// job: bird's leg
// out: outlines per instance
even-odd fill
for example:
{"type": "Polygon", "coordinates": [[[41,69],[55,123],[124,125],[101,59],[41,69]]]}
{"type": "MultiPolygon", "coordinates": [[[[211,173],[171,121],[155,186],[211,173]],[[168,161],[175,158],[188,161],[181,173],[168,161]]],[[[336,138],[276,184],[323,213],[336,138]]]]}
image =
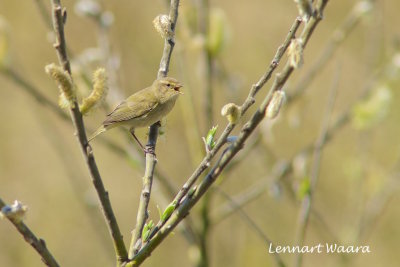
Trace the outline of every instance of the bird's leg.
{"type": "Polygon", "coordinates": [[[144,152],[147,152],[144,150],[146,150],[139,140],[136,136],[134,132],[134,129],[130,129],[130,132],[133,137],[139,145],[144,152]]]}
{"type": "Polygon", "coordinates": [[[134,132],[134,129],[130,129],[130,132],[133,137],[139,145],[145,154],[147,154],[147,153],[155,155],[155,153],[153,149],[149,149],[146,147],[144,147],[136,136],[134,132]]]}

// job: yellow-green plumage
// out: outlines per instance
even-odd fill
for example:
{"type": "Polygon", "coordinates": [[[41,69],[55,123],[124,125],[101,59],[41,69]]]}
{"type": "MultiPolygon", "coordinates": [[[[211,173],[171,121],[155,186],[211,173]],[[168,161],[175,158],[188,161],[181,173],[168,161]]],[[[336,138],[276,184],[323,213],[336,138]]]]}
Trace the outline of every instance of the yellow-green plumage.
{"type": "Polygon", "coordinates": [[[181,93],[179,90],[182,86],[176,79],[168,77],[155,80],[151,86],[141,90],[130,96],[119,104],[112,112],[108,114],[106,118],[102,124],[88,140],[89,142],[98,135],[112,128],[119,126],[123,126],[127,127],[132,131],[136,128],[149,126],[160,120],[171,111],[178,97],[181,93]]]}

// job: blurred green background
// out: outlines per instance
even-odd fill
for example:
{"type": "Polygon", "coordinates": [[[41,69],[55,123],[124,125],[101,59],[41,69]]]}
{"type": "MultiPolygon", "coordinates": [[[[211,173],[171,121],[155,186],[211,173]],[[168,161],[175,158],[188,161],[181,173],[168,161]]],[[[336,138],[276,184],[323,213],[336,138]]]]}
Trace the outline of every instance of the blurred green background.
{"type": "MultiPolygon", "coordinates": [[[[322,253],[304,255],[303,266],[397,266],[400,261],[397,244],[400,240],[399,185],[399,87],[400,59],[399,48],[400,2],[395,0],[376,1],[369,13],[355,16],[364,7],[353,1],[329,1],[323,20],[316,29],[304,53],[304,66],[294,72],[284,89],[291,93],[334,40],[339,41],[345,36],[337,31],[350,15],[357,18],[354,28],[337,48],[333,45],[334,55],[318,73],[300,97],[284,106],[277,120],[264,122],[247,144],[257,142],[251,151],[238,153],[245,156],[237,165],[217,181],[218,190],[213,190],[210,207],[211,227],[208,240],[208,249],[211,266],[275,266],[274,257],[268,253],[268,246],[237,212],[217,222],[213,221],[226,201],[220,190],[233,197],[259,184],[268,185],[260,196],[244,206],[243,210],[276,245],[294,245],[303,182],[310,172],[312,154],[298,155],[299,151],[318,137],[331,88],[338,82],[338,91],[330,125],[345,112],[352,118],[335,132],[331,141],[324,147],[313,205],[318,216],[312,215],[306,233],[305,245],[332,243],[358,246],[369,245],[372,253],[343,255],[322,253]],[[293,160],[293,173],[278,181],[272,179],[272,170],[279,162],[293,160]],[[368,85],[371,89],[371,97],[360,102],[359,95],[368,85]]],[[[44,65],[58,61],[52,45],[53,36],[36,3],[43,3],[49,12],[49,1],[14,1],[0,0],[1,29],[0,118],[0,197],[9,204],[16,198],[30,207],[25,222],[47,245],[62,266],[113,266],[115,262],[112,246],[89,175],[78,147],[70,121],[63,121],[52,111],[39,103],[5,72],[11,69],[56,104],[58,100],[58,89],[44,71],[44,65]]],[[[166,1],[99,1],[105,21],[112,24],[100,30],[95,20],[76,11],[77,1],[62,1],[68,12],[66,36],[73,61],[74,79],[82,95],[89,90],[82,76],[89,76],[96,67],[110,67],[109,108],[94,111],[84,118],[89,133],[101,123],[105,113],[125,97],[150,84],[156,76],[164,42],[153,28],[152,21],[158,14],[167,13],[166,1]]],[[[220,113],[221,107],[228,102],[243,103],[251,87],[263,74],[286,35],[298,12],[293,0],[275,1],[222,1],[209,1],[211,16],[222,30],[216,35],[225,42],[213,59],[214,125],[219,125],[217,136],[227,123],[220,113]]],[[[177,44],[172,56],[170,75],[184,82],[184,94],[168,117],[164,133],[157,145],[157,169],[170,178],[177,189],[184,183],[204,155],[200,137],[207,135],[208,123],[205,115],[204,68],[203,55],[204,37],[196,33],[195,16],[199,1],[183,0],[177,25],[177,44]]],[[[133,160],[114,153],[99,139],[92,144],[99,169],[108,191],[126,243],[130,241],[130,232],[134,228],[143,172],[140,153],[136,153],[136,144],[121,131],[113,130],[104,134],[105,139],[112,141],[135,155],[133,160]]],[[[0,222],[0,266],[43,266],[39,257],[7,220],[0,222]]],[[[144,266],[194,266],[199,252],[176,230],[145,262],[144,266]]],[[[155,180],[150,206],[152,219],[158,221],[157,204],[162,209],[170,202],[159,182],[155,180]]],[[[268,91],[271,81],[258,93],[256,105],[247,112],[241,122],[249,118],[268,91]]],[[[191,215],[195,230],[200,228],[199,207],[191,215]]],[[[280,254],[285,263],[291,267],[296,255],[280,254]]],[[[147,133],[145,129],[139,131],[139,138],[144,141],[147,133]]]]}

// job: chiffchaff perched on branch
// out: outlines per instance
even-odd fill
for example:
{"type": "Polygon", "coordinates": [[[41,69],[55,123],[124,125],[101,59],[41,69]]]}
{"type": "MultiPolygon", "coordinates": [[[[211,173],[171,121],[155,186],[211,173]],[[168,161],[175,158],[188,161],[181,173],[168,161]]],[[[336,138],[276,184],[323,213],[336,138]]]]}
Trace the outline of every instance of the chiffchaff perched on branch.
{"type": "Polygon", "coordinates": [[[88,140],[89,142],[98,135],[112,128],[119,126],[123,126],[129,129],[134,138],[146,153],[146,150],[137,138],[134,133],[135,128],[150,126],[160,120],[172,110],[179,95],[182,94],[179,90],[183,85],[174,78],[166,77],[155,80],[151,86],[141,90],[130,96],[119,104],[112,112],[108,114],[106,118],[102,124],[88,140]]]}

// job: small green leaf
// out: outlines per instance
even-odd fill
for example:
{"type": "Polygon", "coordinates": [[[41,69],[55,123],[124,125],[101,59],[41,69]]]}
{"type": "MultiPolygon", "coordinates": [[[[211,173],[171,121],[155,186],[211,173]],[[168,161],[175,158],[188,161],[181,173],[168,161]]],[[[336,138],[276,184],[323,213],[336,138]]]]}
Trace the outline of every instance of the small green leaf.
{"type": "Polygon", "coordinates": [[[209,131],[206,138],[206,146],[211,149],[213,149],[215,145],[215,136],[218,126],[213,126],[209,131]]]}
{"type": "Polygon", "coordinates": [[[177,202],[176,200],[174,201],[167,206],[163,213],[161,217],[161,221],[164,222],[168,219],[175,209],[177,202]]]}
{"type": "Polygon", "coordinates": [[[151,220],[147,223],[146,223],[142,231],[142,239],[145,243],[149,237],[152,229],[153,229],[154,225],[153,221],[151,220]]]}

